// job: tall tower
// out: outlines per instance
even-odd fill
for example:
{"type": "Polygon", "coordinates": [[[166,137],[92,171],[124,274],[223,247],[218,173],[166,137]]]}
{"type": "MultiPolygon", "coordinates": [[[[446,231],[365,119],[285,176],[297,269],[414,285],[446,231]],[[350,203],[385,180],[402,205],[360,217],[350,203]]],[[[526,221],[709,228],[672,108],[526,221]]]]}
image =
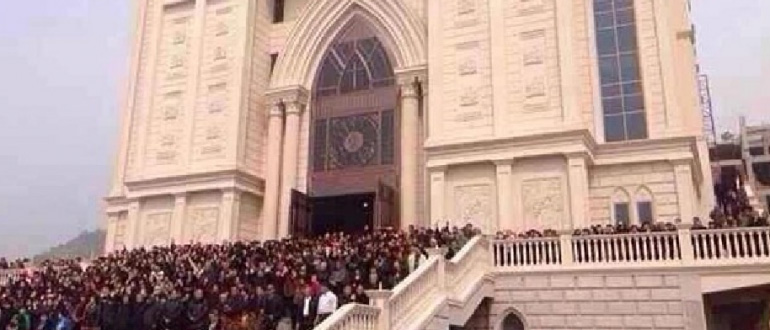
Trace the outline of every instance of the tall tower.
{"type": "Polygon", "coordinates": [[[122,130],[111,190],[107,199],[108,231],[107,250],[193,241],[209,243],[258,238],[264,182],[263,169],[267,115],[264,111],[264,92],[268,84],[270,65],[266,30],[271,18],[264,0],[136,0],[133,48],[130,77],[122,113],[122,130]]]}

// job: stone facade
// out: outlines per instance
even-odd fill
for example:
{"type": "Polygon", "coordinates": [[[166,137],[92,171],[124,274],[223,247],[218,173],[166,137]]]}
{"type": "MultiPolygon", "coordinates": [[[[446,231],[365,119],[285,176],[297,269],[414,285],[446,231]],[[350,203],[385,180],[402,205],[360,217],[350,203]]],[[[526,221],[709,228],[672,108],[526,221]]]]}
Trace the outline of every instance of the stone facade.
{"type": "Polygon", "coordinates": [[[120,145],[107,202],[108,250],[196,240],[211,242],[288,236],[290,190],[308,192],[314,81],[325,50],[346,27],[356,22],[372,29],[386,49],[397,80],[400,128],[399,184],[401,226],[474,223],[489,232],[500,229],[556,228],[567,229],[612,222],[612,199],[625,194],[629,202],[640,196],[653,203],[653,218],[668,221],[706,215],[712,206],[711,180],[698,112],[692,32],[685,0],[635,0],[634,5],[648,139],[605,144],[592,0],[458,0],[436,1],[408,0],[285,0],[283,20],[274,22],[274,0],[141,0],[137,2],[130,78],[126,89],[120,145]]]}
{"type": "Polygon", "coordinates": [[[564,273],[523,275],[507,274],[496,278],[495,293],[492,302],[490,319],[492,325],[502,324],[503,318],[513,312],[522,319],[528,329],[705,329],[703,303],[700,293],[700,277],[687,274],[649,271],[630,273],[618,273],[597,271],[589,274],[574,274],[564,273]]]}

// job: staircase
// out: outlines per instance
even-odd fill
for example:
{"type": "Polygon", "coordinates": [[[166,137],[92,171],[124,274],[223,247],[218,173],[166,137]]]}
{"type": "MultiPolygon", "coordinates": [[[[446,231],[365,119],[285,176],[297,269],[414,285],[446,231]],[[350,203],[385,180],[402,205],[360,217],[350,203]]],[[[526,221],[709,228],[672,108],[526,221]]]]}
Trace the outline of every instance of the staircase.
{"type": "Polygon", "coordinates": [[[373,306],[347,305],[336,312],[329,318],[315,328],[317,330],[378,330],[397,329],[401,330],[440,329],[445,330],[450,325],[464,325],[484,298],[491,296],[493,284],[488,271],[492,264],[488,240],[481,236],[477,236],[467,243],[463,249],[451,260],[447,261],[444,257],[446,249],[431,249],[429,259],[393,289],[368,292],[373,306]]]}
{"type": "Polygon", "coordinates": [[[647,270],[664,271],[688,271],[701,276],[701,289],[704,293],[736,289],[745,283],[752,285],[770,285],[770,227],[737,228],[691,231],[687,225],[682,225],[677,231],[587,236],[573,236],[567,232],[559,236],[519,240],[494,240],[481,236],[474,237],[451,261],[444,260],[445,250],[431,250],[429,259],[392,290],[369,291],[372,306],[346,305],[318,326],[316,330],[445,330],[453,326],[464,326],[485,298],[494,298],[495,284],[501,287],[513,285],[493,281],[507,274],[536,274],[536,278],[542,278],[543,274],[610,273],[617,275],[618,271],[630,273],[647,270]]]}

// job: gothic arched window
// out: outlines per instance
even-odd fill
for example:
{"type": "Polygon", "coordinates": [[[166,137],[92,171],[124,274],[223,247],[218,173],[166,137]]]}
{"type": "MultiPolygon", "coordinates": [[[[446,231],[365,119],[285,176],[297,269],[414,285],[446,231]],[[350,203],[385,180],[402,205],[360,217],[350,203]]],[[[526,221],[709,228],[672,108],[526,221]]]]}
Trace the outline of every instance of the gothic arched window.
{"type": "Polygon", "coordinates": [[[393,71],[389,60],[381,44],[377,38],[372,37],[357,40],[341,42],[331,47],[324,58],[318,80],[318,94],[324,96],[342,94],[391,85],[394,83],[393,71]]]}

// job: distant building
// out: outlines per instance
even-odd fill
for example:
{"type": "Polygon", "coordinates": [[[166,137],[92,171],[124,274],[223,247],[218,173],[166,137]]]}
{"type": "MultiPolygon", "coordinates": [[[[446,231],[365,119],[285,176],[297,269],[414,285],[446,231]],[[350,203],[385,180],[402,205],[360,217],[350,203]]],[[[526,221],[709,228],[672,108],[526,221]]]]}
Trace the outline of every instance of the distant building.
{"type": "Polygon", "coordinates": [[[747,125],[743,116],[740,120],[740,131],[738,135],[710,145],[709,153],[717,200],[721,192],[736,188],[745,193],[752,207],[759,212],[770,210],[770,125],[766,124],[751,126],[747,125]]]}

